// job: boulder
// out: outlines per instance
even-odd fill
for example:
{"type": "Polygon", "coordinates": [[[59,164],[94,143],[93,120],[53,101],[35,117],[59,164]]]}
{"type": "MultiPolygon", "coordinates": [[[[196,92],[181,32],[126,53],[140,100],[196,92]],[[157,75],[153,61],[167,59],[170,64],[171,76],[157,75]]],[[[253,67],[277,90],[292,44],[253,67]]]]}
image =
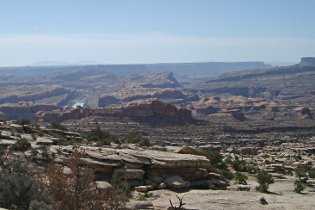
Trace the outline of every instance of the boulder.
{"type": "Polygon", "coordinates": [[[108,192],[113,189],[113,187],[109,182],[103,181],[96,181],[95,183],[98,190],[105,192],[108,192]]]}

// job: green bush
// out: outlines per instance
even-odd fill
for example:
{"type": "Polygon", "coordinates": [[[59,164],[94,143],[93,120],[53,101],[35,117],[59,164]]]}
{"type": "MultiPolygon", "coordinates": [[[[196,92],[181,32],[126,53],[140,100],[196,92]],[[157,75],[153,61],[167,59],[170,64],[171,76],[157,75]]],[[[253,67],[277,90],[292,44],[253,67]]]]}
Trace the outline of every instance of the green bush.
{"type": "Polygon", "coordinates": [[[109,132],[101,130],[100,127],[97,127],[96,129],[86,133],[85,136],[88,141],[96,142],[98,146],[106,145],[110,145],[110,143],[119,143],[118,138],[110,134],[109,132]]]}
{"type": "Polygon", "coordinates": [[[305,188],[305,185],[303,181],[299,179],[297,179],[294,183],[295,189],[294,187],[294,191],[297,193],[301,193],[305,188]]]}
{"type": "Polygon", "coordinates": [[[315,178],[315,168],[311,168],[308,172],[310,178],[315,178]]]}
{"type": "Polygon", "coordinates": [[[231,161],[231,166],[232,164],[233,169],[239,172],[247,172],[253,174],[257,173],[258,172],[258,168],[256,164],[252,163],[249,163],[244,160],[241,160],[236,156],[234,161],[231,161]]]}
{"type": "Polygon", "coordinates": [[[274,181],[272,177],[272,175],[271,175],[267,172],[263,170],[260,170],[257,175],[257,177],[256,177],[259,184],[259,185],[256,189],[261,192],[265,193],[268,192],[269,186],[270,184],[274,183],[274,181]]]}
{"type": "MultiPolygon", "coordinates": [[[[27,173],[27,168],[20,162],[17,161],[7,162],[7,163],[3,165],[1,174],[0,175],[0,206],[8,209],[25,210],[29,209],[32,202],[39,202],[48,206],[50,201],[49,196],[46,194],[44,189],[35,181],[31,175],[27,173]]],[[[41,208],[41,210],[49,210],[49,208],[41,208]]],[[[37,210],[35,206],[31,209],[37,210]]]]}
{"type": "Polygon", "coordinates": [[[150,146],[150,142],[149,139],[145,138],[144,138],[142,134],[138,132],[136,132],[132,131],[128,133],[124,139],[124,142],[130,144],[138,144],[142,146],[150,146]]]}
{"type": "Polygon", "coordinates": [[[298,165],[295,170],[295,174],[297,178],[301,179],[303,178],[307,178],[307,175],[308,167],[304,165],[298,165]]]}
{"type": "Polygon", "coordinates": [[[216,169],[223,170],[227,170],[228,168],[228,167],[226,163],[223,158],[223,157],[218,151],[214,150],[208,150],[206,154],[206,156],[210,161],[212,166],[216,168],[216,169]]]}
{"type": "Polygon", "coordinates": [[[236,172],[234,176],[234,178],[237,184],[240,184],[247,185],[247,183],[248,177],[246,175],[239,172],[236,172]]]}

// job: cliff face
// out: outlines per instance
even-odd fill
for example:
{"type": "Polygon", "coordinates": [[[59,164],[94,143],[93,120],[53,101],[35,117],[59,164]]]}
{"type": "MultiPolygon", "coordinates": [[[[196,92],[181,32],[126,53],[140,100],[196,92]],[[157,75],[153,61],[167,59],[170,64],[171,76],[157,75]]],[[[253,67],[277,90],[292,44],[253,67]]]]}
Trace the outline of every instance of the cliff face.
{"type": "Polygon", "coordinates": [[[120,100],[113,96],[107,95],[103,95],[105,96],[101,96],[99,99],[98,103],[98,107],[106,107],[111,105],[118,104],[121,102],[120,100]]]}
{"type": "Polygon", "coordinates": [[[12,95],[4,97],[1,97],[0,95],[0,104],[9,103],[16,103],[24,101],[34,101],[43,99],[51,97],[58,96],[69,93],[70,91],[64,88],[60,87],[56,87],[49,90],[39,91],[34,93],[22,95],[12,95]]]}
{"type": "Polygon", "coordinates": [[[37,113],[38,119],[45,122],[61,122],[67,120],[76,120],[84,118],[96,116],[105,118],[108,117],[116,119],[117,121],[125,119],[142,123],[154,125],[163,125],[165,124],[170,125],[174,124],[175,125],[194,123],[195,121],[190,110],[181,108],[177,108],[176,106],[158,101],[153,101],[149,102],[141,101],[143,102],[127,104],[125,107],[113,109],[79,109],[57,110],[37,113]]]}
{"type": "Polygon", "coordinates": [[[36,113],[41,112],[46,112],[58,109],[58,107],[53,105],[35,105],[31,106],[1,106],[0,108],[0,112],[6,117],[4,118],[12,120],[27,119],[32,120],[36,118],[36,113]]]}
{"type": "Polygon", "coordinates": [[[158,101],[153,101],[151,102],[147,102],[131,104],[123,109],[123,115],[128,117],[134,120],[151,124],[185,124],[194,122],[191,111],[187,109],[177,108],[176,106],[158,101]]]}

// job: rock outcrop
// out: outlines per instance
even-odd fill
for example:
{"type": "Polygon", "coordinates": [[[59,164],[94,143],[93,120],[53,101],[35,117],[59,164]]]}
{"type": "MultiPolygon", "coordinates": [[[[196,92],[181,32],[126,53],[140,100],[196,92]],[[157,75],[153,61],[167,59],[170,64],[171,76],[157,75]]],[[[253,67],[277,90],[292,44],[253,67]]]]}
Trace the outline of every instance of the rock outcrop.
{"type": "Polygon", "coordinates": [[[105,96],[101,96],[99,99],[98,103],[98,107],[106,107],[111,105],[118,104],[122,101],[117,98],[113,96],[107,95],[103,95],[105,96]]]}
{"type": "Polygon", "coordinates": [[[137,121],[144,122],[151,124],[183,124],[192,123],[196,120],[193,119],[191,111],[187,109],[182,108],[178,108],[173,105],[164,103],[160,101],[154,101],[150,102],[146,102],[134,103],[128,104],[123,110],[123,115],[137,121]]]}
{"type": "MultiPolygon", "coordinates": [[[[115,175],[124,176],[130,185],[141,191],[148,189],[150,190],[160,188],[168,188],[176,190],[186,189],[191,187],[198,188],[205,188],[205,184],[209,188],[217,189],[228,184],[225,180],[212,175],[210,162],[206,157],[194,155],[143,149],[142,148],[130,149],[120,149],[93,147],[89,147],[79,147],[85,152],[83,157],[81,158],[82,164],[94,170],[96,175],[97,181],[110,181],[115,175]],[[143,187],[146,185],[151,187],[143,187]]],[[[62,164],[73,151],[73,146],[51,146],[50,149],[51,154],[58,154],[58,158],[54,160],[62,164]]]]}
{"type": "Polygon", "coordinates": [[[155,125],[167,124],[169,125],[176,124],[176,125],[192,123],[197,122],[192,116],[192,114],[190,110],[183,108],[178,108],[174,105],[169,104],[158,101],[139,101],[141,102],[131,103],[127,104],[126,106],[113,109],[97,109],[79,108],[73,109],[57,110],[45,112],[41,112],[37,113],[37,116],[40,121],[47,122],[60,122],[68,120],[75,120],[90,117],[96,116],[101,117],[109,117],[114,118],[118,121],[123,119],[127,119],[133,121],[155,125]]]}

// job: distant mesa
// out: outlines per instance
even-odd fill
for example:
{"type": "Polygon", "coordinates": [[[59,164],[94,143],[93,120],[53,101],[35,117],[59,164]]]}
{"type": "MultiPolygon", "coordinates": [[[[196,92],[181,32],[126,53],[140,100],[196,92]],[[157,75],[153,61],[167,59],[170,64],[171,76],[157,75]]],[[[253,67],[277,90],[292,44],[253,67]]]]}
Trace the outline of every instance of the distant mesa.
{"type": "Polygon", "coordinates": [[[315,57],[303,57],[302,56],[301,61],[299,65],[302,66],[310,66],[314,67],[315,65],[315,57]]]}

